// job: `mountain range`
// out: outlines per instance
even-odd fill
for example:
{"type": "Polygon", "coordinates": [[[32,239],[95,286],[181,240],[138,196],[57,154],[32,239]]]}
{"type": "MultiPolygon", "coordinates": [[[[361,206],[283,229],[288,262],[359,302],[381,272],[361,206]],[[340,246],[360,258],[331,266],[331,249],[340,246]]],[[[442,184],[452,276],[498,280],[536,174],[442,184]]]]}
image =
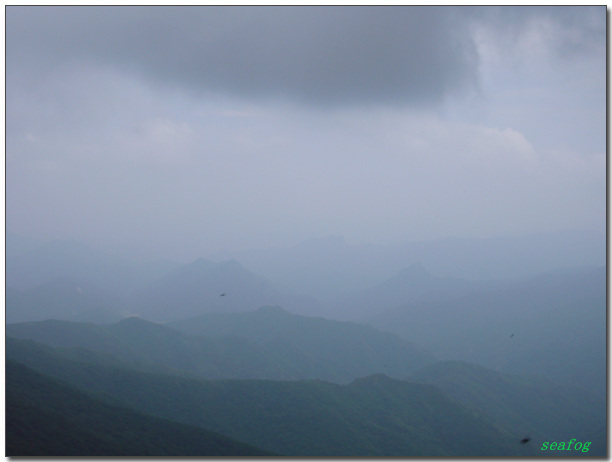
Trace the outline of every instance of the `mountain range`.
{"type": "Polygon", "coordinates": [[[155,417],[92,396],[86,392],[39,373],[27,367],[9,360],[6,365],[6,455],[10,457],[97,456],[168,456],[271,456],[275,454],[228,438],[195,426],[155,417]]]}
{"type": "Polygon", "coordinates": [[[101,400],[111,399],[113,403],[153,417],[196,426],[269,451],[290,456],[407,456],[512,455],[525,451],[512,435],[455,402],[435,387],[390,378],[380,374],[358,379],[344,386],[319,380],[301,381],[237,380],[212,381],[147,372],[121,367],[71,360],[43,345],[36,356],[23,351],[22,341],[13,344],[8,353],[9,359],[20,362],[53,379],[59,379],[101,400]]]}
{"type": "Polygon", "coordinates": [[[155,321],[165,321],[182,319],[199,315],[208,312],[240,312],[251,311],[264,305],[281,305],[293,311],[317,309],[318,303],[310,298],[294,296],[279,291],[268,281],[244,268],[241,264],[234,260],[217,263],[200,258],[192,263],[184,265],[165,275],[137,292],[129,300],[129,307],[139,315],[155,321]]]}
{"type": "Polygon", "coordinates": [[[465,360],[506,372],[542,375],[563,384],[584,387],[601,394],[606,392],[606,268],[590,270],[556,272],[523,280],[502,288],[475,292],[452,299],[408,303],[382,312],[367,319],[371,325],[402,336],[426,348],[439,358],[465,360]]]}
{"type": "Polygon", "coordinates": [[[422,263],[415,263],[401,270],[390,278],[385,280],[378,284],[358,291],[338,301],[334,306],[334,315],[338,317],[356,320],[366,320],[370,317],[405,304],[432,301],[448,301],[475,292],[486,291],[507,286],[510,282],[495,280],[474,280],[455,277],[441,277],[430,273],[422,263]]]}
{"type": "Polygon", "coordinates": [[[582,388],[562,386],[541,377],[505,374],[480,366],[462,361],[442,361],[427,366],[411,375],[408,380],[421,383],[427,383],[435,386],[463,405],[485,415],[499,425],[519,431],[537,441],[567,441],[574,437],[583,442],[595,440],[592,455],[604,456],[606,445],[606,406],[605,398],[599,398],[582,388]]]}
{"type": "MultiPolygon", "coordinates": [[[[216,271],[222,272],[238,262],[242,270],[251,273],[250,287],[256,306],[241,307],[239,311],[248,311],[263,305],[280,305],[296,313],[334,318],[337,311],[344,319],[357,320],[360,310],[352,317],[346,311],[348,301],[358,300],[370,290],[415,265],[421,264],[434,276],[451,283],[454,278],[472,282],[523,278],[560,268],[605,266],[606,235],[584,231],[565,231],[525,236],[482,239],[446,239],[391,245],[349,245],[340,237],[305,241],[293,247],[264,249],[216,254],[184,264],[162,260],[131,260],[122,255],[106,253],[75,241],[55,241],[39,245],[28,243],[18,236],[7,233],[6,264],[6,286],[23,292],[59,279],[81,284],[85,281],[94,285],[108,294],[128,300],[119,311],[134,315],[133,303],[157,300],[149,292],[165,286],[169,291],[160,294],[163,298],[186,283],[171,280],[181,273],[205,273],[213,262],[221,265],[216,271]]],[[[228,280],[218,274],[215,285],[210,281],[211,293],[206,296],[192,288],[193,304],[200,300],[219,308],[221,300],[213,298],[228,291],[218,287],[228,280]]],[[[224,301],[232,311],[239,300],[248,302],[247,293],[234,294],[237,303],[224,301]]],[[[155,306],[156,310],[163,312],[176,307],[172,300],[164,300],[164,306],[155,306]]]]}
{"type": "Polygon", "coordinates": [[[340,383],[346,383],[359,377],[376,373],[383,373],[400,378],[435,360],[432,355],[407,341],[396,336],[365,325],[295,315],[277,307],[264,307],[252,313],[211,314],[168,325],[159,324],[134,317],[125,319],[117,323],[102,325],[52,320],[37,322],[8,324],[7,335],[62,348],[82,348],[110,355],[124,362],[145,364],[173,373],[196,375],[207,378],[246,378],[288,380],[305,379],[322,379],[340,383]]]}
{"type": "MultiPolygon", "coordinates": [[[[431,456],[515,456],[539,456],[542,442],[569,437],[592,441],[591,452],[578,456],[603,456],[605,450],[605,405],[585,391],[563,387],[542,379],[502,374],[482,367],[460,362],[437,362],[414,372],[404,380],[394,379],[382,374],[369,375],[346,384],[335,384],[320,380],[283,381],[273,380],[206,380],[151,370],[138,370],[127,363],[83,350],[55,348],[31,341],[8,337],[6,358],[35,370],[54,383],[49,385],[33,381],[33,390],[25,385],[16,399],[14,392],[8,395],[8,409],[40,402],[41,390],[51,389],[51,397],[58,380],[98,401],[159,419],[195,426],[271,452],[292,456],[406,457],[431,456]],[[527,436],[533,440],[533,444],[520,444],[527,436]]],[[[89,404],[81,405],[77,401],[65,406],[51,403],[40,405],[43,412],[52,407],[56,421],[67,421],[68,428],[74,428],[79,409],[89,409],[89,404]]],[[[90,414],[95,421],[83,427],[86,433],[97,426],[96,419],[106,420],[106,414],[90,414]]],[[[24,418],[21,413],[8,414],[19,422],[24,418]]],[[[79,440],[63,439],[78,447],[79,440]]],[[[8,368],[9,379],[14,369],[8,368]]]]}
{"type": "Polygon", "coordinates": [[[258,250],[200,258],[186,264],[136,261],[98,251],[73,241],[57,241],[43,245],[7,236],[6,291],[7,452],[16,455],[144,455],[159,456],[254,455],[376,457],[533,457],[553,454],[539,450],[545,442],[577,440],[591,442],[590,452],[556,452],[555,456],[607,456],[606,393],[606,293],[605,241],[593,233],[570,232],[517,238],[432,241],[393,246],[349,245],[340,238],[307,241],[294,247],[258,250]]]}
{"type": "Polygon", "coordinates": [[[352,294],[381,283],[413,264],[421,264],[438,277],[477,280],[498,280],[524,278],[561,268],[601,266],[606,264],[607,234],[590,231],[569,230],[563,231],[517,236],[482,238],[449,238],[407,242],[398,244],[349,244],[340,236],[308,240],[293,246],[235,252],[223,252],[207,257],[216,261],[235,259],[254,272],[274,282],[277,287],[299,294],[309,295],[332,307],[352,294]]]}

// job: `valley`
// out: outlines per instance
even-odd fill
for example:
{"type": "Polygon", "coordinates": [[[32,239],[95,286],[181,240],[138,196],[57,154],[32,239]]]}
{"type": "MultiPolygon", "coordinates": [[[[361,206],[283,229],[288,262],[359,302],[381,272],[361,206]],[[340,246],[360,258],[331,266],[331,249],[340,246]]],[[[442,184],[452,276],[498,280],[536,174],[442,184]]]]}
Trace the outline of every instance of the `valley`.
{"type": "MultiPolygon", "coordinates": [[[[398,457],[543,456],[542,443],[570,439],[593,442],[581,458],[606,454],[605,338],[606,267],[571,268],[522,278],[476,279],[434,275],[421,263],[412,263],[386,279],[371,279],[370,285],[343,296],[317,300],[305,288],[288,292],[282,285],[254,273],[235,260],[220,262],[206,259],[137,272],[120,287],[98,277],[100,269],[113,259],[62,244],[48,263],[40,283],[7,288],[6,358],[7,362],[9,449],[19,455],[52,454],[106,455],[275,454],[289,456],[398,457]],[[149,427],[172,435],[178,430],[185,439],[185,452],[165,438],[151,448],[144,442],[130,448],[121,434],[139,429],[150,418],[149,427]],[[46,434],[33,420],[58,422],[88,445],[46,434]],[[125,413],[121,420],[133,430],[117,428],[100,440],[100,429],[113,413],[125,413]],[[40,402],[41,388],[58,395],[54,408],[40,402]],[[61,404],[67,399],[95,410],[83,421],[75,405],[61,404]],[[28,438],[14,430],[26,426],[37,429],[28,438]],[[11,385],[25,379],[38,387],[11,385]],[[534,444],[520,444],[527,437],[534,444]]],[[[117,275],[126,262],[115,262],[117,275]]]]}
{"type": "Polygon", "coordinates": [[[5,458],[67,458],[460,459],[609,458],[608,431],[608,312],[609,8],[605,5],[227,5],[5,5],[5,267],[5,458]]]}

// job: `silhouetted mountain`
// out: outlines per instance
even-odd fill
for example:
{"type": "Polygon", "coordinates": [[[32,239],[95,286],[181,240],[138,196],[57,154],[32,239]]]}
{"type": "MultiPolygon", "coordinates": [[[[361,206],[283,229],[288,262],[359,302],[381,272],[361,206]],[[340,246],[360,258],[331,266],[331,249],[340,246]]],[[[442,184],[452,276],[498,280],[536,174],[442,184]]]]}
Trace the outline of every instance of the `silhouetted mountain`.
{"type": "MultiPolygon", "coordinates": [[[[569,441],[572,437],[582,441],[591,441],[595,433],[606,425],[606,400],[597,399],[586,390],[574,387],[565,387],[535,376],[519,376],[500,373],[483,367],[461,361],[442,361],[426,367],[410,376],[408,380],[432,384],[462,404],[481,413],[520,438],[527,434],[540,448],[543,441],[569,441]]],[[[589,450],[589,456],[605,456],[607,448],[598,441],[589,450]]]]}
{"type": "Polygon", "coordinates": [[[175,327],[191,325],[190,333],[184,333],[174,328],[136,318],[128,318],[118,323],[107,325],[58,321],[54,320],[41,322],[10,324],[6,327],[7,335],[32,340],[59,348],[84,348],[112,355],[122,361],[148,365],[176,373],[192,374],[208,378],[241,378],[296,379],[317,378],[340,382],[348,382],[360,376],[381,372],[398,377],[402,377],[435,360],[431,355],[397,336],[379,331],[369,326],[293,315],[278,308],[264,308],[252,313],[236,314],[212,314],[181,323],[176,323],[175,327]]]}
{"type": "MultiPolygon", "coordinates": [[[[292,314],[278,307],[263,307],[254,312],[225,314],[219,313],[211,313],[195,318],[169,323],[170,326],[188,333],[217,337],[228,336],[245,338],[275,350],[283,350],[300,352],[301,356],[327,369],[319,368],[318,375],[312,377],[341,382],[377,372],[381,372],[396,377],[403,377],[401,370],[414,369],[430,363],[436,359],[426,351],[392,334],[374,329],[366,325],[349,322],[343,322],[292,314]]],[[[296,360],[295,365],[301,364],[296,360]]]]}
{"type": "Polygon", "coordinates": [[[111,322],[120,320],[125,316],[119,311],[122,304],[120,299],[105,292],[88,281],[79,281],[59,278],[28,290],[19,291],[15,289],[7,288],[6,295],[6,321],[10,323],[54,319],[95,322],[111,322]]]}
{"type": "Polygon", "coordinates": [[[182,318],[196,315],[209,311],[236,311],[254,309],[260,301],[268,302],[278,297],[276,291],[266,282],[243,268],[235,260],[216,264],[203,259],[199,259],[189,264],[183,266],[154,282],[140,293],[136,303],[139,314],[145,317],[156,321],[182,318]],[[229,297],[220,295],[229,293],[229,297]]]}
{"type": "Polygon", "coordinates": [[[27,367],[9,360],[6,365],[6,455],[10,457],[27,456],[82,456],[260,456],[273,454],[198,427],[146,415],[116,404],[108,404],[92,397],[57,380],[42,375],[27,367]]]}
{"type": "MultiPolygon", "coordinates": [[[[581,267],[606,265],[606,234],[587,231],[561,231],[514,237],[482,238],[454,238],[409,242],[393,245],[349,245],[340,237],[309,240],[295,246],[219,254],[210,258],[217,259],[235,258],[254,271],[272,281],[276,287],[296,293],[310,295],[333,307],[346,297],[367,287],[372,287],[390,278],[409,265],[420,262],[433,274],[438,276],[471,279],[502,279],[527,277],[562,267],[581,267]]],[[[327,317],[334,317],[333,313],[328,313],[327,317]]]]}
{"type": "MultiPolygon", "coordinates": [[[[272,350],[245,339],[224,337],[220,338],[209,338],[201,336],[189,336],[167,327],[137,318],[129,318],[119,323],[107,326],[59,321],[50,321],[8,325],[7,330],[13,335],[22,339],[32,340],[59,348],[58,354],[68,357],[81,358],[83,348],[103,355],[103,363],[119,364],[125,367],[210,378],[252,378],[299,379],[317,371],[318,366],[300,358],[292,352],[272,350]]],[[[34,358],[42,354],[39,348],[26,349],[22,347],[20,351],[29,351],[34,358]]],[[[10,337],[6,341],[8,351],[17,340],[10,337]]]]}
{"type": "Polygon", "coordinates": [[[63,380],[90,393],[100,393],[136,410],[155,416],[205,428],[253,445],[291,456],[365,456],[369,457],[450,456],[495,456],[528,454],[529,449],[515,443],[506,432],[480,418],[476,414],[457,404],[433,386],[412,383],[378,375],[357,380],[347,385],[338,385],[316,380],[292,382],[260,380],[240,380],[206,381],[132,371],[125,369],[48,358],[44,361],[35,361],[42,372],[63,380]]]}
{"type": "Polygon", "coordinates": [[[363,319],[404,304],[417,302],[450,299],[476,291],[487,290],[504,286],[502,282],[490,280],[483,281],[446,277],[437,277],[428,272],[422,264],[416,263],[403,269],[393,277],[373,287],[357,292],[336,304],[335,315],[350,319],[363,319]]]}
{"type": "Polygon", "coordinates": [[[606,337],[606,269],[601,268],[596,270],[557,273],[519,282],[507,288],[480,292],[449,300],[407,304],[371,318],[371,325],[399,334],[423,346],[440,358],[465,360],[506,372],[543,375],[563,384],[581,386],[597,393],[605,393],[606,337]]]}
{"type": "Polygon", "coordinates": [[[141,316],[157,321],[177,320],[199,315],[208,312],[233,312],[250,311],[263,305],[280,304],[290,307],[298,307],[308,302],[279,292],[269,282],[246,269],[235,260],[218,263],[214,263],[204,259],[199,259],[173,271],[152,284],[138,294],[132,304],[141,316]]]}

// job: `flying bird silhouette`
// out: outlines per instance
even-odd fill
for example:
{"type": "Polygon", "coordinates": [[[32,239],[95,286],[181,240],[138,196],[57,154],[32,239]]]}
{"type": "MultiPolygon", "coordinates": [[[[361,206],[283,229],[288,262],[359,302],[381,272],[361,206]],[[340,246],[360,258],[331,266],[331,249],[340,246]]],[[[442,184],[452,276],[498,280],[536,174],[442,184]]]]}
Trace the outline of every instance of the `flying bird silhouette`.
{"type": "Polygon", "coordinates": [[[226,296],[226,293],[223,293],[218,296],[222,297],[226,296]]]}
{"type": "Polygon", "coordinates": [[[529,442],[531,439],[530,437],[527,437],[523,438],[520,442],[521,444],[525,444],[529,442]]]}

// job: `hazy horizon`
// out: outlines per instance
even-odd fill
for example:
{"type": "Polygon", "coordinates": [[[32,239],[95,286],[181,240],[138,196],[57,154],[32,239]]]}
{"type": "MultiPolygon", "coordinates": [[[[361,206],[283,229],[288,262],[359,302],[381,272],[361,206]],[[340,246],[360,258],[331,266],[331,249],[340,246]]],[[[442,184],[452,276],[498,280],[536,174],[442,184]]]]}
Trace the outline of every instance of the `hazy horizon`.
{"type": "Polygon", "coordinates": [[[343,236],[348,243],[381,245],[446,238],[482,238],[583,229],[606,233],[606,7],[6,7],[6,231],[43,240],[74,239],[96,248],[183,261],[224,251],[291,246],[308,239],[343,236]]]}
{"type": "Polygon", "coordinates": [[[533,457],[554,455],[605,457],[607,453],[607,6],[5,6],[5,132],[5,322],[6,454],[12,457],[243,457],[533,457]]]}
{"type": "MultiPolygon", "coordinates": [[[[320,248],[332,243],[338,248],[401,248],[402,246],[435,244],[447,242],[472,242],[501,240],[508,241],[519,241],[541,236],[577,237],[590,235],[607,239],[606,233],[593,230],[569,228],[550,232],[539,232],[516,235],[501,235],[482,237],[470,237],[448,236],[436,238],[410,239],[394,242],[356,242],[348,240],[343,236],[339,235],[316,236],[295,242],[291,242],[284,245],[254,246],[242,248],[225,248],[202,254],[193,249],[186,249],[178,255],[158,250],[136,251],[132,248],[119,242],[106,246],[69,236],[49,237],[42,235],[38,236],[17,234],[10,231],[6,231],[6,246],[14,256],[22,255],[56,243],[74,243],[116,257],[120,256],[128,260],[141,261],[166,261],[178,264],[189,264],[201,258],[219,262],[234,259],[235,255],[296,249],[310,245],[315,245],[320,248]]],[[[597,266],[598,262],[593,262],[593,266],[597,266]]]]}

